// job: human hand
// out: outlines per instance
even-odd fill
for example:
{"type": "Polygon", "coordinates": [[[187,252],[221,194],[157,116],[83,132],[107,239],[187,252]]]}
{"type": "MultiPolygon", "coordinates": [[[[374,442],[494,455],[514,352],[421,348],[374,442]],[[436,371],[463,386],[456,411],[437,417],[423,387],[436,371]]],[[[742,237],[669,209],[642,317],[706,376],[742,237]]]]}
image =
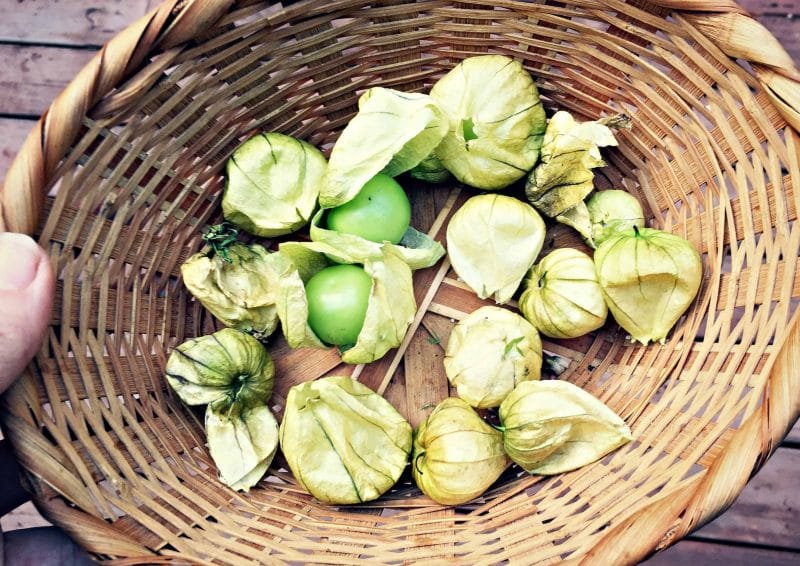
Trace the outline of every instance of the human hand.
{"type": "Polygon", "coordinates": [[[54,272],[46,254],[29,236],[13,233],[0,233],[0,322],[0,392],[4,391],[18,378],[41,344],[44,331],[49,320],[54,291],[54,272]]]}
{"type": "MultiPolygon", "coordinates": [[[[46,254],[29,236],[13,233],[0,233],[0,331],[0,392],[5,391],[21,374],[40,346],[50,317],[54,292],[54,271],[46,254]]],[[[84,552],[72,542],[64,532],[54,527],[32,528],[0,533],[0,563],[8,566],[30,564],[84,565],[92,563],[84,552]]],[[[18,470],[11,451],[4,441],[0,446],[0,478],[2,485],[0,492],[0,515],[14,508],[29,498],[19,483],[18,470]]]]}

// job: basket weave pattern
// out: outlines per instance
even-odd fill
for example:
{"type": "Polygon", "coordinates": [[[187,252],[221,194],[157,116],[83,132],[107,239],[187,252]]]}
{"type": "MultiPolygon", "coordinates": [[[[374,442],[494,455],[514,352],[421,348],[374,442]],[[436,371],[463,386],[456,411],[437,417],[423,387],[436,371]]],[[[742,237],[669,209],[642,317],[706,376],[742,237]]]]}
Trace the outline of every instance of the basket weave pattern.
{"type": "MultiPolygon", "coordinates": [[[[599,564],[633,562],[677,540],[727,508],[800,414],[800,343],[797,325],[800,176],[797,68],[773,37],[732,2],[645,2],[383,1],[302,2],[288,6],[230,0],[168,2],[112,40],[54,103],[22,148],[0,195],[0,227],[33,233],[49,251],[59,279],[47,342],[21,381],[4,397],[3,420],[43,515],[68,530],[86,549],[119,564],[167,562],[400,562],[436,559],[469,563],[586,561],[599,564]],[[277,458],[267,480],[245,496],[223,488],[205,446],[201,416],[182,405],[165,384],[163,370],[169,350],[188,337],[210,333],[218,324],[190,296],[179,279],[179,264],[201,247],[200,230],[220,220],[221,168],[236,146],[256,131],[281,131],[328,150],[356,109],[357,94],[372,85],[424,92],[461,58],[488,51],[519,58],[534,77],[549,109],[568,109],[584,120],[624,111],[633,117],[633,130],[619,133],[620,148],[605,153],[609,165],[597,174],[598,187],[626,189],[643,201],[650,224],[687,237],[703,254],[704,280],[697,300],[664,345],[633,346],[612,323],[591,337],[543,343],[545,349],[570,361],[564,378],[601,398],[630,424],[636,440],[594,465],[554,478],[529,477],[512,469],[482,499],[458,508],[442,508],[421,495],[406,476],[394,490],[373,504],[344,508],[324,506],[303,492],[277,458]]],[[[449,390],[441,367],[442,347],[454,322],[482,304],[457,278],[446,261],[414,275],[419,310],[405,344],[373,365],[344,367],[334,352],[289,349],[279,337],[270,341],[278,372],[274,402],[279,413],[290,385],[324,375],[345,372],[385,395],[415,426],[449,390]]],[[[463,187],[412,185],[413,225],[441,239],[449,216],[474,192],[463,187]]],[[[548,246],[580,244],[567,230],[556,229],[548,246]]]]}

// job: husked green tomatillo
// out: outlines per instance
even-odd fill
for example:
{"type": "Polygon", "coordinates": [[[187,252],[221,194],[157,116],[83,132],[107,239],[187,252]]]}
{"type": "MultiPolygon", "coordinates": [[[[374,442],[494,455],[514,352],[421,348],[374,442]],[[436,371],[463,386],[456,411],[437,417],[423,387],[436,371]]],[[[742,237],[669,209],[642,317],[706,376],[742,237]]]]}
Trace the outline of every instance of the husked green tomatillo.
{"type": "Polygon", "coordinates": [[[416,485],[429,497],[442,505],[456,505],[465,503],[481,495],[495,482],[510,463],[503,450],[502,434],[486,423],[463,399],[450,397],[441,402],[420,425],[414,436],[414,445],[412,459],[412,471],[416,485]]]}
{"type": "Polygon", "coordinates": [[[448,341],[444,362],[445,372],[452,386],[456,387],[458,396],[475,408],[496,408],[520,381],[540,379],[542,364],[542,345],[536,328],[518,314],[499,307],[485,306],[474,311],[455,326],[448,341]]]}
{"type": "Polygon", "coordinates": [[[664,342],[669,331],[690,305],[699,291],[702,278],[702,263],[698,252],[690,242],[679,236],[656,229],[634,227],[604,241],[595,252],[594,260],[599,283],[609,309],[620,326],[628,332],[633,339],[645,344],[651,341],[664,342]]]}
{"type": "Polygon", "coordinates": [[[280,428],[280,446],[288,464],[298,483],[319,501],[334,504],[351,504],[374,500],[387,491],[396,483],[406,466],[412,444],[412,430],[410,425],[384,398],[348,376],[331,376],[293,386],[288,393],[285,412],[280,428]]]}
{"type": "Polygon", "coordinates": [[[520,383],[501,405],[499,412],[505,451],[511,459],[529,473],[547,475],[562,473],[576,469],[597,460],[631,440],[631,431],[621,418],[597,398],[567,381],[532,381],[520,383]]]}
{"type": "Polygon", "coordinates": [[[575,338],[586,334],[601,327],[605,322],[608,310],[595,271],[594,263],[591,257],[573,248],[559,248],[552,251],[531,269],[523,285],[525,289],[520,297],[519,306],[522,313],[542,334],[555,338],[575,338]]]}
{"type": "MultiPolygon", "coordinates": [[[[397,246],[384,243],[379,259],[365,261],[364,270],[373,282],[370,292],[364,321],[355,344],[342,352],[342,361],[353,364],[369,363],[385,355],[387,351],[401,344],[416,312],[416,306],[411,269],[399,254],[397,246]]],[[[287,269],[281,275],[281,293],[278,299],[278,309],[284,333],[291,347],[326,347],[309,325],[309,303],[305,285],[314,275],[330,265],[326,256],[331,247],[321,242],[286,242],[280,246],[279,256],[287,263],[287,269]]]]}

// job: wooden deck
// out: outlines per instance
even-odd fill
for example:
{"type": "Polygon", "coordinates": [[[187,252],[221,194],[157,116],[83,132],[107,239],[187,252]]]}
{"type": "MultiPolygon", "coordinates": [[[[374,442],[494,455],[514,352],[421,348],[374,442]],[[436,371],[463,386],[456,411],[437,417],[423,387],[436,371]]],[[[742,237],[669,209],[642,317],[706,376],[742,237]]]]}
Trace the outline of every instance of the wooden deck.
{"type": "MultiPolygon", "coordinates": [[[[0,20],[0,179],[4,178],[6,171],[18,148],[38,117],[58,93],[90,59],[103,43],[128,24],[156,5],[159,0],[2,0],[3,14],[0,20]]],[[[727,512],[686,539],[648,561],[651,566],[684,565],[800,565],[800,427],[798,423],[762,470],[755,476],[736,502],[727,512]]],[[[796,61],[800,60],[800,0],[745,0],[740,3],[776,35],[796,61]]],[[[31,505],[27,504],[0,520],[3,530],[46,524],[31,505]]]]}

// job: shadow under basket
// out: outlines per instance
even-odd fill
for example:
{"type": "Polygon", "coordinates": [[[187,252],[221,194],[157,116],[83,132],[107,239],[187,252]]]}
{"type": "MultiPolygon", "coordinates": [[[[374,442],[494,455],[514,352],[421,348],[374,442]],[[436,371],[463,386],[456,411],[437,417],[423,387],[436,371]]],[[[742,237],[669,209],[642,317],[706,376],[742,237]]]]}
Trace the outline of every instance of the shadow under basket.
{"type": "MultiPolygon", "coordinates": [[[[223,564],[260,563],[558,563],[571,559],[595,564],[634,563],[680,539],[725,510],[791,427],[800,410],[800,349],[797,323],[800,182],[796,67],[774,38],[734,3],[714,3],[714,12],[691,12],[703,3],[663,0],[659,3],[580,0],[576,2],[347,0],[275,4],[227,0],[173,0],[164,4],[113,39],[53,104],[24,145],[6,180],[2,201],[5,228],[33,233],[49,253],[57,274],[56,300],[44,345],[20,381],[3,397],[3,430],[13,443],[40,512],[99,558],[121,564],[184,563],[223,564]],[[548,111],[567,109],[584,121],[622,112],[632,116],[632,129],[618,133],[619,147],[603,152],[608,166],[597,170],[597,187],[627,189],[644,204],[649,225],[684,236],[701,252],[704,274],[699,296],[663,344],[636,345],[611,321],[594,334],[575,340],[545,340],[544,349],[567,366],[561,376],[600,398],[630,424],[635,440],[607,457],[577,471],[549,478],[529,476],[513,466],[486,494],[465,506],[441,507],[422,495],[407,475],[381,499],[358,507],[321,505],[297,485],[279,454],[264,480],[246,495],[222,486],[205,444],[202,415],[182,405],[162,377],[167,356],[178,343],[220,327],[181,284],[180,264],[201,248],[201,230],[220,221],[224,163],[239,143],[258,131],[276,131],[302,138],[327,152],[356,109],[357,96],[371,85],[423,92],[461,59],[481,53],[501,53],[522,61],[537,83],[548,111]]],[[[289,386],[324,375],[347,374],[381,393],[415,426],[449,390],[442,364],[446,339],[455,322],[482,304],[444,262],[413,275],[419,313],[402,348],[367,366],[343,366],[335,351],[289,349],[279,335],[268,342],[277,367],[274,409],[280,415],[289,386]]],[[[442,240],[451,214],[476,191],[454,183],[433,186],[409,181],[414,226],[442,240]]],[[[551,230],[546,246],[582,245],[566,228],[551,230]]]]}

